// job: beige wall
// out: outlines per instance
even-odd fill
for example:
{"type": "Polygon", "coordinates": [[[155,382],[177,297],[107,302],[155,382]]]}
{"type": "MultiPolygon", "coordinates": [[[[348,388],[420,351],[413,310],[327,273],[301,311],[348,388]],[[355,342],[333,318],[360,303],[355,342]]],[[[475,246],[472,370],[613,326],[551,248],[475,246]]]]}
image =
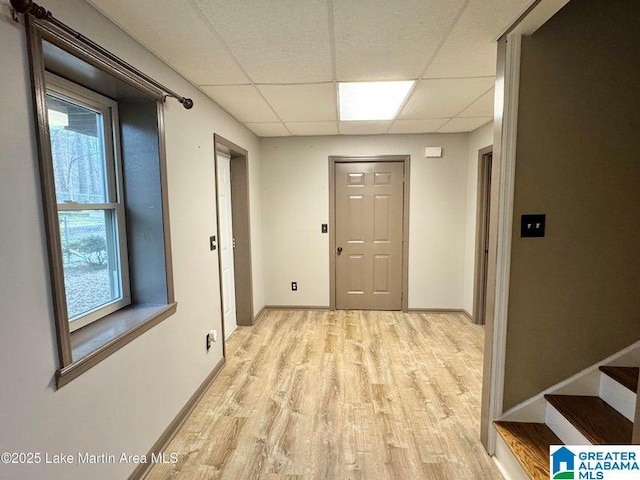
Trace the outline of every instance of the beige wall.
{"type": "MultiPolygon", "coordinates": [[[[251,165],[251,207],[256,216],[252,222],[253,272],[256,312],[263,306],[259,140],[172,70],[81,0],[47,0],[46,5],[56,16],[179,93],[194,98],[194,110],[187,111],[171,99],[166,104],[166,140],[175,290],[178,312],[60,390],[53,389],[53,376],[57,366],[56,344],[49,283],[25,36],[23,28],[11,20],[7,1],[0,3],[0,58],[2,65],[0,97],[3,106],[0,118],[0,320],[2,327],[0,354],[0,451],[19,452],[145,454],[222,357],[220,342],[207,354],[204,339],[210,328],[221,329],[217,255],[208,249],[208,237],[216,232],[213,150],[214,131],[249,150],[251,165]]],[[[53,480],[109,480],[126,478],[137,465],[129,464],[20,467],[1,465],[1,478],[45,478],[53,480]]]]}
{"type": "Polygon", "coordinates": [[[409,264],[409,308],[462,308],[463,298],[466,199],[468,151],[468,134],[435,134],[429,135],[354,136],[301,137],[261,139],[262,185],[265,273],[265,302],[270,305],[298,305],[329,306],[329,235],[321,233],[320,224],[329,222],[328,175],[328,156],[333,155],[353,155],[411,154],[411,166],[409,264]],[[438,159],[424,159],[424,146],[443,146],[444,156],[438,159]],[[298,292],[290,291],[290,281],[298,281],[298,292]]]}
{"type": "Polygon", "coordinates": [[[473,311],[475,263],[476,233],[477,213],[478,167],[478,155],[480,150],[493,144],[493,121],[487,124],[470,133],[469,140],[466,209],[465,242],[464,273],[463,309],[469,313],[475,315],[473,311]]]}
{"type": "Polygon", "coordinates": [[[570,3],[530,38],[523,39],[517,150],[517,159],[504,406],[508,408],[640,339],[640,160],[637,141],[640,130],[640,31],[636,22],[640,15],[640,2],[618,0],[584,0],[570,3]],[[519,218],[522,213],[547,213],[547,236],[540,239],[519,239],[519,218]]]}

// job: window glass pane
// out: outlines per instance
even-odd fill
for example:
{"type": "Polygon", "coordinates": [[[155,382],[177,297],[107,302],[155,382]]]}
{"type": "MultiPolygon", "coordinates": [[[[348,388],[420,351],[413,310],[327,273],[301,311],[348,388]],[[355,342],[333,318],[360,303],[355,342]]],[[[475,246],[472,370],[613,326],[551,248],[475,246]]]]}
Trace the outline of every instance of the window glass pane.
{"type": "Polygon", "coordinates": [[[51,146],[53,161],[57,203],[71,202],[84,203],[108,203],[106,165],[103,132],[102,114],[48,94],[47,102],[51,146]]]}
{"type": "Polygon", "coordinates": [[[59,211],[58,215],[62,249],[64,274],[68,316],[70,320],[122,297],[121,291],[116,228],[116,212],[112,210],[84,210],[80,211],[59,211]]]}

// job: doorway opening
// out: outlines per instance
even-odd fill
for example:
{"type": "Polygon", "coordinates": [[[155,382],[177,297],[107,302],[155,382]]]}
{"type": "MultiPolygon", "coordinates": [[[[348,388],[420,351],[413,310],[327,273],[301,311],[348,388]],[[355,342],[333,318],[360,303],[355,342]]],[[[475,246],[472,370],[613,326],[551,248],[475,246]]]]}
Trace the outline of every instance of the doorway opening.
{"type": "Polygon", "coordinates": [[[219,135],[214,133],[214,161],[217,198],[216,202],[219,272],[223,339],[231,334],[236,325],[251,326],[254,322],[252,276],[249,192],[248,151],[219,135]]]}
{"type": "Polygon", "coordinates": [[[410,156],[406,155],[385,155],[368,157],[329,157],[330,273],[330,310],[343,309],[374,310],[408,310],[408,257],[410,156]]]}
{"type": "Polygon", "coordinates": [[[479,150],[477,192],[476,237],[473,317],[474,323],[481,325],[485,324],[487,292],[487,283],[489,239],[491,185],[492,157],[493,147],[489,146],[479,150]]]}

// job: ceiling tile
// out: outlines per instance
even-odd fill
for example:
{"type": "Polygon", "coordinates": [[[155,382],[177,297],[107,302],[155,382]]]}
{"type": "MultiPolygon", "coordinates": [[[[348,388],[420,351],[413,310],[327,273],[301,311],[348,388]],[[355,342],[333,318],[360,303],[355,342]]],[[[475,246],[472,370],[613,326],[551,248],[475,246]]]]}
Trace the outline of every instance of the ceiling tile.
{"type": "Polygon", "coordinates": [[[437,131],[440,133],[449,133],[470,132],[492,121],[493,117],[489,116],[487,117],[477,117],[455,118],[452,119],[437,131]]]}
{"type": "Polygon", "coordinates": [[[344,122],[339,122],[339,134],[354,135],[385,134],[392,122],[393,121],[348,121],[344,122]]]}
{"type": "Polygon", "coordinates": [[[272,107],[283,121],[336,121],[336,92],[333,83],[324,84],[290,85],[262,85],[258,87],[272,107]]]}
{"type": "Polygon", "coordinates": [[[196,12],[191,8],[186,0],[138,0],[134,2],[127,0],[89,0],[89,2],[120,26],[124,30],[191,81],[197,84],[237,84],[249,82],[236,63],[225,51],[222,45],[196,12]]]}
{"type": "Polygon", "coordinates": [[[327,135],[334,135],[338,134],[337,122],[287,122],[286,125],[290,132],[294,135],[304,136],[327,135]]]}
{"type": "Polygon", "coordinates": [[[429,59],[451,26],[465,0],[391,0],[333,0],[334,16],[336,63],[336,73],[338,81],[397,80],[415,79],[420,75],[429,59]]]}
{"type": "Polygon", "coordinates": [[[234,85],[232,86],[205,86],[201,87],[209,97],[242,122],[278,122],[278,118],[254,87],[246,85],[234,85]]]}
{"type": "Polygon", "coordinates": [[[269,122],[265,123],[259,122],[261,123],[246,123],[245,125],[257,135],[260,137],[270,137],[289,136],[290,134],[282,123],[278,122],[269,122]]]}
{"type": "Polygon", "coordinates": [[[449,121],[449,118],[442,118],[440,119],[408,120],[396,120],[389,130],[389,133],[394,134],[428,133],[436,132],[442,126],[449,121]]]}
{"type": "Polygon", "coordinates": [[[491,119],[493,106],[491,87],[494,83],[496,48],[495,39],[535,0],[366,0],[280,0],[274,1],[246,0],[87,0],[140,42],[207,93],[210,97],[242,122],[247,122],[262,135],[376,134],[387,133],[418,133],[432,131],[468,131],[491,119]],[[336,100],[333,83],[334,74],[343,81],[409,79],[419,76],[430,59],[431,63],[395,122],[336,122],[336,100]],[[332,42],[335,48],[335,73],[332,63],[332,42]]]}
{"type": "Polygon", "coordinates": [[[328,10],[326,0],[283,0],[275,1],[253,0],[190,0],[205,16],[255,83],[303,83],[329,81],[333,79],[331,51],[329,33],[328,10]]]}
{"type": "Polygon", "coordinates": [[[493,116],[494,104],[494,89],[492,89],[482,96],[468,107],[462,112],[457,117],[470,117],[493,116]]]}
{"type": "Polygon", "coordinates": [[[424,75],[425,78],[440,78],[480,76],[495,75],[497,46],[495,41],[535,0],[471,0],[467,7],[424,75]]]}
{"type": "Polygon", "coordinates": [[[423,80],[419,82],[412,95],[398,117],[400,119],[419,119],[453,117],[457,115],[490,88],[495,80],[492,76],[482,78],[448,79],[423,80]]]}

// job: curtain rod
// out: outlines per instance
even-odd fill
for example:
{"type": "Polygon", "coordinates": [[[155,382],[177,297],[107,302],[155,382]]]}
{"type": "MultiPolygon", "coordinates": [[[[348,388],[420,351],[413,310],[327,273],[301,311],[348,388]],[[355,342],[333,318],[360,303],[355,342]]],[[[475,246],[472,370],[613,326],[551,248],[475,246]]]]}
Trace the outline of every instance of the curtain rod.
{"type": "Polygon", "coordinates": [[[100,53],[112,61],[125,68],[167,94],[167,95],[176,99],[182,104],[185,109],[191,109],[194,103],[192,99],[181,96],[161,84],[123,60],[114,54],[73,29],[64,23],[54,17],[52,13],[31,0],[10,0],[12,6],[16,12],[21,13],[25,15],[29,14],[33,15],[36,19],[48,21],[57,27],[100,53]]]}

